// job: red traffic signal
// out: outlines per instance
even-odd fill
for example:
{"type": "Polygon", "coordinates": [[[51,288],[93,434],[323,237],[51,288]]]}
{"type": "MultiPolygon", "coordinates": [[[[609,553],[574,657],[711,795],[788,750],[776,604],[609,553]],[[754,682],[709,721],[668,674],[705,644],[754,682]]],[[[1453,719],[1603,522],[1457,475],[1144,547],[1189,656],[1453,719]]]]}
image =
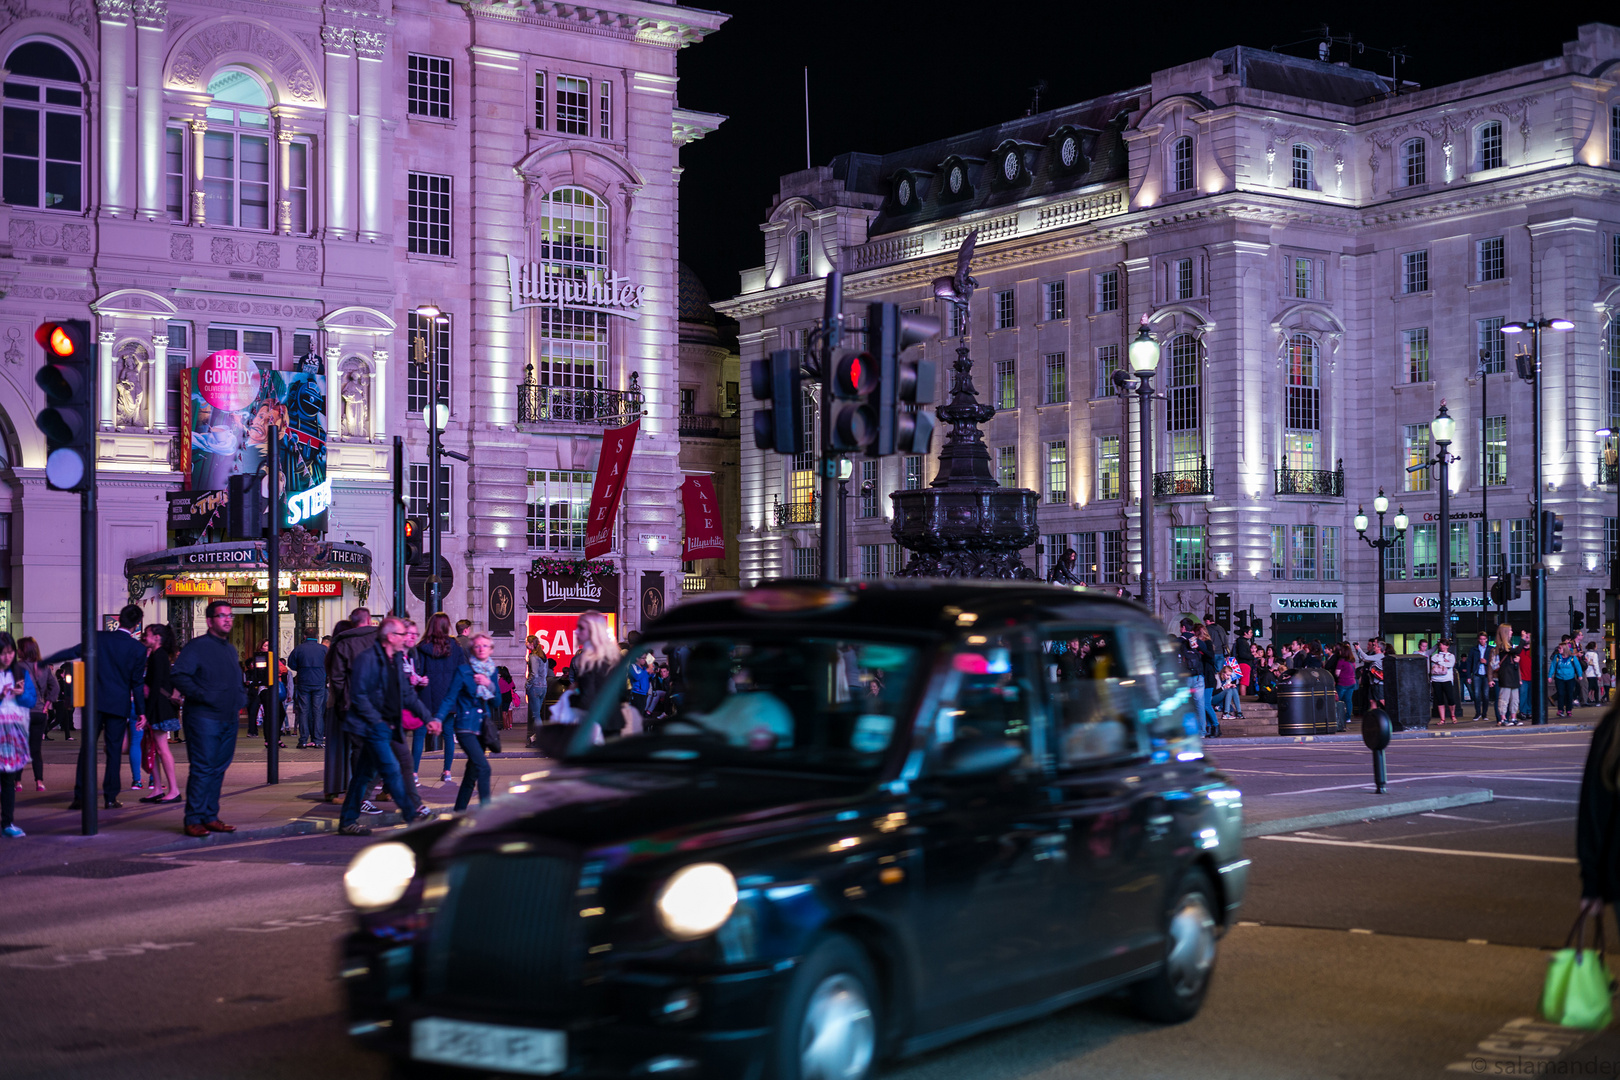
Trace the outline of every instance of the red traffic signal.
{"type": "Polygon", "coordinates": [[[47,406],[36,415],[36,425],[47,440],[46,474],[48,487],[56,490],[83,491],[90,487],[93,464],[94,398],[94,361],[90,323],[84,320],[41,323],[34,336],[45,352],[45,362],[35,375],[35,381],[44,394],[47,406]]]}

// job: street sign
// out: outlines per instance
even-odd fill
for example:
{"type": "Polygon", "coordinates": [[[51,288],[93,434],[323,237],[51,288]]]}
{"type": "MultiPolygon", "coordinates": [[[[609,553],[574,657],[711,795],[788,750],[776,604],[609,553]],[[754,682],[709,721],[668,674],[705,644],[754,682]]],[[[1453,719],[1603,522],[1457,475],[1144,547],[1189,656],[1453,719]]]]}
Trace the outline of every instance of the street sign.
{"type": "MultiPolygon", "coordinates": [[[[425,560],[409,567],[407,577],[410,590],[418,600],[427,601],[429,577],[430,572],[425,560]]],[[[437,560],[440,580],[439,593],[441,600],[448,595],[454,583],[454,572],[448,560],[440,555],[437,560]]]]}

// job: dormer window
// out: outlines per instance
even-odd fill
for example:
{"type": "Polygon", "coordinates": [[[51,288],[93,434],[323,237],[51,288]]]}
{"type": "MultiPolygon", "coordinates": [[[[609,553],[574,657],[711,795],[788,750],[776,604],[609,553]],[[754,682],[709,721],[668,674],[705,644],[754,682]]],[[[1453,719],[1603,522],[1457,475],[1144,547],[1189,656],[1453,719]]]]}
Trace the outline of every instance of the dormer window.
{"type": "Polygon", "coordinates": [[[810,243],[808,233],[804,231],[799,231],[794,236],[793,242],[794,262],[794,276],[799,277],[809,276],[810,270],[810,243]]]}
{"type": "Polygon", "coordinates": [[[1310,190],[1314,188],[1314,157],[1312,148],[1304,144],[1293,144],[1291,151],[1291,171],[1290,186],[1295,189],[1310,190]]]}
{"type": "Polygon", "coordinates": [[[1504,165],[1503,154],[1502,124],[1497,121],[1491,121],[1479,126],[1475,133],[1475,171],[1483,171],[1500,168],[1504,165]]]}
{"type": "Polygon", "coordinates": [[[1422,138],[1413,138],[1402,144],[1400,154],[1402,186],[1412,187],[1426,184],[1426,144],[1422,138]]]}
{"type": "Polygon", "coordinates": [[[1194,182],[1193,153],[1193,143],[1191,137],[1183,137],[1173,141],[1171,157],[1171,191],[1182,192],[1192,190],[1194,182]]]}

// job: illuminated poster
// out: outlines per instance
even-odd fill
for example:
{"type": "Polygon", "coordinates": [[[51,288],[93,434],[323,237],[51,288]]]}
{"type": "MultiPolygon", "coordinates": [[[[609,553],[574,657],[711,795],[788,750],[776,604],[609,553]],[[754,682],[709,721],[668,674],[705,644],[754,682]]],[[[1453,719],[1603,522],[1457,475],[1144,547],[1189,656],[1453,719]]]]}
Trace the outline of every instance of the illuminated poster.
{"type": "Polygon", "coordinates": [[[266,476],[266,433],[272,424],[281,429],[280,456],[283,526],[300,525],[313,532],[325,532],[332,488],[326,474],[325,378],[320,374],[260,370],[249,357],[230,349],[213,353],[188,371],[187,392],[183,401],[182,470],[193,490],[224,491],[229,477],[236,474],[266,476]]]}

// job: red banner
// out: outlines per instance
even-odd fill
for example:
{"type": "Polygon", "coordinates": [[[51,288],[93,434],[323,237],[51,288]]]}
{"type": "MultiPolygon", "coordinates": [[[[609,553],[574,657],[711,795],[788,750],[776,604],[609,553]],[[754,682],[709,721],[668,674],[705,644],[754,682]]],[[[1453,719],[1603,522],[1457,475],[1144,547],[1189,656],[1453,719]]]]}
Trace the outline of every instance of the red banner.
{"type": "Polygon", "coordinates": [[[684,516],[684,529],[682,555],[682,561],[713,558],[722,560],[726,554],[726,544],[712,476],[689,476],[680,487],[684,516]]]}
{"type": "Polygon", "coordinates": [[[588,560],[610,552],[613,546],[613,527],[639,426],[637,421],[624,427],[605,431],[588,514],[584,558],[588,560]]]}

